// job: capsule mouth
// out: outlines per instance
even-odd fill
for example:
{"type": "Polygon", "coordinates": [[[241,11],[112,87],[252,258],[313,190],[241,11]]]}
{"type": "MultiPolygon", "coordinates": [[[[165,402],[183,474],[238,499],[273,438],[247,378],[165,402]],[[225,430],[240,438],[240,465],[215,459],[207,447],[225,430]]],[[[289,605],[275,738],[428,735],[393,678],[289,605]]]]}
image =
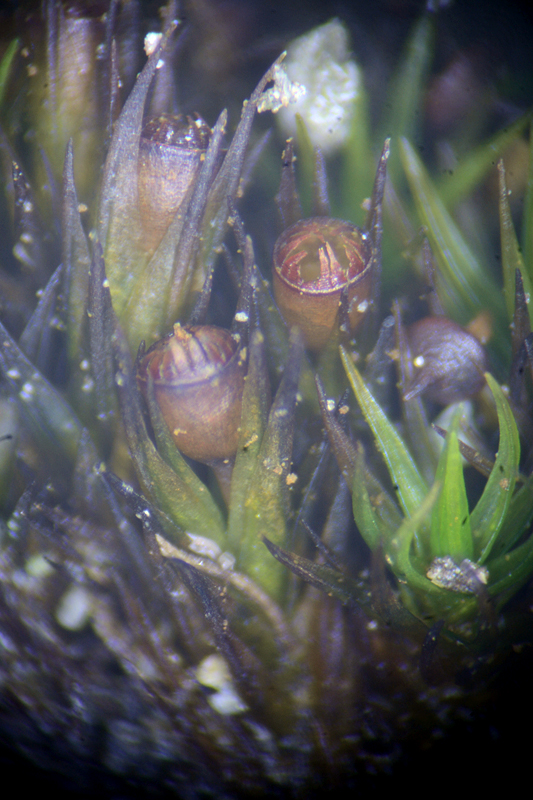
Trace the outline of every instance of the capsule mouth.
{"type": "Polygon", "coordinates": [[[212,132],[210,128],[199,115],[188,116],[163,113],[158,116],[147,119],[144,123],[141,135],[141,144],[154,144],[164,147],[174,147],[178,149],[186,149],[203,151],[207,149],[212,132]]]}
{"type": "Polygon", "coordinates": [[[191,387],[199,387],[221,377],[241,357],[241,353],[229,331],[213,326],[181,326],[178,322],[171,333],[150,347],[142,359],[137,378],[143,382],[147,380],[146,373],[150,371],[154,383],[160,386],[172,386],[175,391],[185,390],[191,387]]]}
{"type": "Polygon", "coordinates": [[[298,291],[315,294],[326,294],[338,291],[361,277],[370,266],[372,249],[370,237],[354,225],[345,221],[326,217],[315,217],[299,221],[287,229],[278,239],[275,246],[273,258],[275,270],[280,278],[290,287],[298,291]]]}

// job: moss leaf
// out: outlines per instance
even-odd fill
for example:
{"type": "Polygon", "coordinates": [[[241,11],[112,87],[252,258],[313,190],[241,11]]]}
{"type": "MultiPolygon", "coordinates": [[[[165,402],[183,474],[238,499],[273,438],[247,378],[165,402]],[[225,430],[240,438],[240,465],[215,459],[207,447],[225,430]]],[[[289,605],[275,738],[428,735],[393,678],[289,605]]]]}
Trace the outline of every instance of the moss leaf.
{"type": "Polygon", "coordinates": [[[374,435],[378,447],[387,465],[392,482],[397,492],[400,503],[406,515],[410,517],[417,512],[427,494],[427,486],[408,450],[394,427],[370,393],[360,375],[346,351],[341,346],[341,355],[347,375],[364,416],[374,435]]]}
{"type": "Polygon", "coordinates": [[[104,169],[99,206],[98,237],[104,251],[107,275],[110,283],[115,311],[120,318],[129,296],[146,260],[139,257],[142,232],[138,206],[137,169],[140,134],[145,101],[163,49],[176,26],[171,26],[148,60],[138,78],[115,125],[104,169]]]}
{"type": "MultiPolygon", "coordinates": [[[[502,265],[504,285],[504,294],[509,322],[513,322],[515,305],[516,270],[520,270],[526,296],[531,296],[531,282],[523,261],[512,218],[506,182],[504,163],[500,160],[498,164],[499,180],[499,205],[502,265]]],[[[533,304],[528,304],[530,323],[533,327],[533,304]]]]}
{"type": "Polygon", "coordinates": [[[13,39],[8,46],[0,62],[0,107],[2,105],[7,84],[13,61],[19,46],[19,39],[13,39]]]}
{"type": "Polygon", "coordinates": [[[271,408],[265,432],[255,461],[255,465],[244,506],[243,530],[245,534],[241,541],[238,556],[238,566],[257,582],[274,598],[279,597],[283,584],[283,572],[275,561],[265,558],[264,547],[261,537],[265,536],[276,544],[283,544],[286,536],[286,527],[289,508],[287,479],[290,472],[294,423],[294,413],[300,365],[303,354],[303,344],[299,335],[292,338],[292,345],[284,374],[271,408]]]}
{"type": "MultiPolygon", "coordinates": [[[[520,447],[517,427],[510,407],[500,387],[492,376],[487,373],[486,377],[495,401],[498,415],[500,438],[497,456],[483,493],[471,515],[472,532],[475,544],[476,560],[482,563],[488,558],[503,523],[512,498],[519,467],[520,447]]],[[[505,546],[505,542],[500,542],[500,546],[505,546]]]]}
{"type": "Polygon", "coordinates": [[[530,525],[533,519],[533,472],[527,479],[523,485],[513,496],[510,500],[509,505],[498,536],[491,550],[491,557],[499,556],[500,554],[510,550],[520,539],[530,525]]]}
{"type": "Polygon", "coordinates": [[[88,286],[91,260],[87,240],[84,232],[78,207],[78,200],[74,183],[72,139],[67,147],[63,176],[64,189],[62,215],[62,257],[67,276],[68,288],[68,307],[67,330],[69,359],[74,360],[79,357],[84,329],[87,321],[88,286]]]}
{"type": "Polygon", "coordinates": [[[451,209],[464,198],[470,195],[494,167],[495,159],[501,157],[505,152],[523,133],[531,118],[531,111],[527,111],[511,125],[507,125],[492,137],[468,153],[468,157],[463,159],[453,171],[452,175],[448,174],[442,179],[437,188],[444,204],[451,209]]]}
{"type": "Polygon", "coordinates": [[[358,528],[365,541],[372,550],[376,550],[380,545],[386,532],[382,530],[376,515],[372,507],[364,477],[364,454],[361,447],[358,447],[352,489],[352,498],[354,518],[358,528]]]}
{"type": "Polygon", "coordinates": [[[430,541],[432,557],[449,556],[458,563],[466,558],[472,559],[474,551],[469,512],[461,455],[457,435],[458,426],[463,412],[461,405],[455,414],[447,434],[444,447],[441,452],[435,479],[441,483],[442,488],[432,512],[430,541]]]}
{"type": "MultiPolygon", "coordinates": [[[[390,100],[391,111],[385,136],[393,135],[395,139],[401,136],[412,138],[419,126],[419,120],[422,113],[421,104],[424,93],[433,50],[435,24],[433,15],[426,13],[414,27],[401,61],[396,71],[396,78],[391,87],[390,100]]],[[[394,173],[394,160],[391,166],[394,173]]]]}
{"type": "Polygon", "coordinates": [[[266,359],[263,334],[256,329],[250,339],[250,353],[247,374],[243,396],[241,425],[240,426],[237,452],[232,476],[230,506],[228,528],[228,541],[230,549],[238,552],[242,540],[245,535],[246,501],[256,464],[267,421],[270,389],[268,383],[268,374],[266,368],[266,359]]]}
{"type": "Polygon", "coordinates": [[[57,390],[40,374],[0,323],[0,369],[15,398],[18,402],[22,415],[29,425],[38,443],[50,457],[58,456],[72,465],[76,459],[78,444],[82,430],[82,425],[68,404],[57,390]]]}
{"type": "Polygon", "coordinates": [[[444,290],[440,295],[446,308],[464,324],[478,313],[480,308],[491,308],[501,322],[504,313],[503,300],[497,286],[467,244],[463,236],[441,200],[414,148],[405,138],[400,143],[400,153],[420,221],[426,226],[429,240],[439,268],[439,275],[443,284],[439,288],[444,290]]]}
{"type": "Polygon", "coordinates": [[[441,487],[440,482],[435,482],[431,489],[417,509],[410,518],[406,518],[391,540],[386,552],[386,559],[398,577],[407,584],[409,590],[416,592],[421,592],[423,597],[427,595],[445,596],[445,592],[434,584],[413,565],[411,554],[412,543],[417,531],[430,513],[438,498],[441,487]]]}

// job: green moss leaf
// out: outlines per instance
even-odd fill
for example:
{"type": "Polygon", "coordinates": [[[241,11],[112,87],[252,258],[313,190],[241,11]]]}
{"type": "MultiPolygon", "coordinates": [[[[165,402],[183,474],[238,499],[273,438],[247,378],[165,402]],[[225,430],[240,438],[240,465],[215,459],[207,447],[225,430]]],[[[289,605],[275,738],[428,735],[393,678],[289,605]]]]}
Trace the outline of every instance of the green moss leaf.
{"type": "MultiPolygon", "coordinates": [[[[428,13],[423,16],[414,28],[407,45],[401,61],[396,70],[396,78],[391,87],[390,100],[391,113],[386,123],[387,126],[383,136],[392,136],[396,139],[402,136],[412,139],[419,128],[419,121],[422,113],[421,102],[424,96],[427,77],[433,52],[433,46],[435,26],[433,15],[428,13]]],[[[391,165],[393,173],[395,169],[393,157],[391,165]]]]}
{"type": "Polygon", "coordinates": [[[343,194],[340,209],[336,209],[335,213],[361,227],[365,222],[366,212],[362,207],[362,198],[370,198],[372,191],[375,169],[374,159],[371,146],[369,103],[368,96],[362,81],[354,100],[355,107],[347,141],[341,152],[342,164],[341,173],[343,177],[340,188],[343,194]],[[357,186],[357,192],[353,191],[357,186]]]}
{"type": "Polygon", "coordinates": [[[49,458],[66,459],[66,463],[72,465],[76,459],[78,444],[82,430],[82,425],[68,404],[57,390],[40,374],[0,323],[0,368],[13,396],[17,401],[22,415],[29,425],[37,441],[49,458]]]}
{"type": "Polygon", "coordinates": [[[74,182],[72,141],[68,142],[63,175],[63,184],[64,188],[62,214],[62,256],[64,268],[67,272],[68,280],[68,305],[67,330],[69,358],[73,361],[80,358],[83,334],[87,321],[88,288],[91,262],[87,240],[84,232],[78,207],[78,200],[74,182]]]}
{"type": "Polygon", "coordinates": [[[352,487],[352,499],[354,518],[358,528],[365,541],[372,550],[376,550],[378,548],[385,537],[386,532],[380,527],[378,517],[374,512],[368,493],[364,476],[364,454],[361,445],[357,451],[353,482],[352,487]]]}
{"type": "Polygon", "coordinates": [[[437,500],[442,487],[440,483],[436,482],[411,517],[405,519],[400,527],[392,538],[386,552],[386,559],[397,576],[407,583],[408,590],[421,593],[423,599],[428,595],[445,598],[445,592],[434,584],[421,572],[413,564],[411,553],[413,540],[434,506],[437,500]]]}
{"type": "Polygon", "coordinates": [[[503,519],[499,534],[491,550],[491,557],[499,556],[500,554],[509,550],[517,543],[530,525],[533,519],[533,472],[518,491],[511,497],[505,518],[503,519]]]}
{"type": "Polygon", "coordinates": [[[231,550],[238,553],[243,538],[246,534],[245,520],[246,516],[246,502],[253,476],[267,421],[270,390],[268,382],[263,333],[254,330],[250,340],[250,353],[243,397],[241,423],[239,433],[237,452],[232,476],[228,528],[228,543],[231,550]]]}
{"type": "Polygon", "coordinates": [[[279,546],[285,542],[287,520],[289,511],[287,478],[290,472],[294,421],[294,413],[300,365],[303,353],[303,345],[298,335],[293,341],[284,375],[272,405],[264,435],[258,452],[245,501],[242,528],[244,533],[237,556],[238,566],[258,583],[274,598],[279,597],[282,590],[284,574],[277,562],[267,557],[261,537],[265,536],[279,546]]]}
{"type": "MultiPolygon", "coordinates": [[[[497,456],[483,493],[471,515],[472,533],[474,537],[476,560],[482,563],[487,559],[495,542],[511,502],[517,476],[520,453],[518,430],[510,407],[500,387],[492,376],[487,373],[486,378],[495,400],[498,415],[500,438],[497,456]]],[[[505,543],[500,540],[500,547],[505,547],[505,543]]]]}
{"type": "MultiPolygon", "coordinates": [[[[526,270],[512,220],[503,161],[498,162],[499,182],[499,205],[502,265],[504,285],[504,294],[508,318],[510,323],[514,321],[516,274],[518,268],[521,273],[525,294],[531,296],[532,288],[530,278],[526,270]]],[[[533,326],[533,303],[527,306],[531,325],[533,326]]]]}
{"type": "Polygon", "coordinates": [[[391,499],[375,479],[372,483],[365,464],[364,448],[359,444],[356,451],[355,467],[352,486],[352,502],[355,521],[361,534],[370,548],[375,551],[382,545],[386,550],[388,543],[396,530],[402,524],[402,518],[391,499]]]}
{"type": "MultiPolygon", "coordinates": [[[[222,517],[207,488],[196,476],[183,460],[181,474],[177,474],[160,455],[149,438],[145,430],[136,428],[133,435],[130,427],[128,438],[135,466],[146,493],[163,512],[178,526],[189,532],[209,537],[217,542],[221,547],[225,547],[225,529],[222,517]]],[[[173,464],[177,461],[180,455],[173,457],[173,464]]]]}
{"type": "Polygon", "coordinates": [[[531,282],[533,283],[533,125],[530,129],[530,134],[529,138],[530,144],[529,162],[526,191],[524,201],[524,212],[522,222],[522,234],[524,249],[524,259],[526,268],[531,282]]]}
{"type": "Polygon", "coordinates": [[[273,556],[299,577],[327,594],[335,597],[343,604],[353,609],[359,607],[363,608],[368,614],[379,619],[386,625],[401,631],[419,641],[423,641],[427,632],[427,627],[403,605],[399,602],[395,593],[391,591],[384,574],[379,578],[384,582],[377,594],[381,596],[376,598],[376,586],[370,592],[368,583],[360,580],[354,580],[343,573],[326,565],[315,563],[308,559],[281,549],[265,538],[265,544],[273,556]]]}
{"type": "Polygon", "coordinates": [[[531,118],[531,112],[529,111],[520,117],[511,125],[507,125],[488,140],[469,152],[466,158],[462,159],[454,170],[452,175],[447,174],[437,186],[440,197],[447,208],[452,208],[459,202],[470,195],[494,167],[495,160],[503,155],[507,150],[525,130],[531,118]]]}
{"type": "Polygon", "coordinates": [[[462,458],[458,444],[457,431],[463,408],[459,407],[453,418],[437,467],[436,480],[443,486],[432,512],[430,541],[432,557],[449,556],[458,563],[465,558],[472,559],[474,551],[467,496],[463,473],[462,458]]]}
{"type": "Polygon", "coordinates": [[[533,535],[528,540],[510,552],[495,559],[490,562],[489,571],[490,578],[489,591],[492,596],[498,596],[498,607],[500,607],[512,597],[530,577],[533,570],[533,535]]]}
{"type": "Polygon", "coordinates": [[[5,90],[9,76],[13,60],[17,52],[19,45],[19,39],[14,39],[9,44],[0,62],[0,107],[3,101],[5,90]]]}
{"type": "Polygon", "coordinates": [[[300,114],[296,114],[295,118],[296,126],[296,150],[298,158],[298,182],[300,189],[299,193],[305,217],[312,215],[312,206],[313,184],[315,173],[315,164],[314,149],[307,128],[306,124],[300,114]]]}
{"type": "MultiPolygon", "coordinates": [[[[415,150],[407,140],[403,139],[400,143],[400,153],[420,221],[426,226],[429,240],[439,268],[440,286],[440,296],[447,310],[464,325],[483,308],[492,308],[498,326],[505,329],[503,299],[497,286],[468,245],[440,198],[415,150]]],[[[507,337],[497,337],[494,345],[505,354],[507,337]]]]}
{"type": "Polygon", "coordinates": [[[398,494],[398,498],[406,515],[410,517],[417,512],[427,494],[427,486],[408,450],[394,427],[370,393],[360,375],[346,351],[341,346],[341,357],[350,382],[363,414],[373,433],[378,447],[387,465],[392,482],[398,494]]]}

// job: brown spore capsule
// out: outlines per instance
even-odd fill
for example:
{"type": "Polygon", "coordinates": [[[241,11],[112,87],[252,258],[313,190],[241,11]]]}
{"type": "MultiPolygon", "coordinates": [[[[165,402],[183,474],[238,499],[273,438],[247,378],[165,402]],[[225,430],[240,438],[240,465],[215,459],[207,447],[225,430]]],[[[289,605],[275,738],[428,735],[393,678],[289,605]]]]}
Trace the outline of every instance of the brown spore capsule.
{"type": "Polygon", "coordinates": [[[143,247],[151,253],[159,244],[197,175],[209,143],[212,129],[198,116],[190,116],[163,114],[147,121],[142,129],[139,147],[138,182],[139,206],[143,231],[143,247]]]}
{"type": "Polygon", "coordinates": [[[228,330],[211,325],[195,326],[181,326],[178,322],[170,334],[150,347],[140,362],[137,374],[138,385],[146,398],[149,376],[153,382],[155,399],[177,447],[184,454],[198,461],[208,462],[232,457],[236,453],[247,359],[228,330]]]}
{"type": "Polygon", "coordinates": [[[463,400],[478,393],[485,383],[484,373],[488,370],[488,359],[486,351],[478,339],[461,326],[444,316],[428,316],[409,326],[407,332],[414,372],[414,377],[404,396],[406,401],[422,394],[437,403],[445,405],[463,400]]]}
{"type": "Polygon", "coordinates": [[[350,223],[340,220],[324,217],[316,217],[299,221],[284,231],[275,244],[273,259],[274,267],[273,282],[276,301],[284,318],[289,325],[297,325],[301,330],[308,348],[317,351],[323,348],[337,324],[342,292],[347,290],[349,332],[353,333],[361,322],[368,308],[371,288],[372,247],[369,236],[350,223]]]}

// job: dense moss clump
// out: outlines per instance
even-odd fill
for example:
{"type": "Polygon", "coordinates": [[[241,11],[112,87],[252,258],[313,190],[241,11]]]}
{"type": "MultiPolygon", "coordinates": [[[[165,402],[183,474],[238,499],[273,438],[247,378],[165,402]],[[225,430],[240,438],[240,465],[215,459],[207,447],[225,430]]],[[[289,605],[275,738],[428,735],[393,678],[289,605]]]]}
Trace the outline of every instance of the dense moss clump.
{"type": "MultiPolygon", "coordinates": [[[[529,96],[518,96],[498,63],[487,78],[482,40],[452,42],[452,32],[466,10],[414,8],[400,18],[393,7],[380,11],[387,24],[377,36],[372,11],[347,6],[345,19],[328,19],[320,4],[310,4],[311,23],[284,9],[282,41],[268,20],[268,4],[206,3],[50,2],[14,11],[0,47],[0,145],[2,174],[0,272],[0,728],[9,748],[59,788],[82,794],[174,794],[179,797],[322,796],[326,790],[359,790],[382,780],[448,769],[452,779],[470,765],[463,753],[474,734],[484,756],[507,755],[505,704],[522,698],[519,679],[530,652],[533,560],[533,304],[533,200],[529,96]],[[266,34],[259,40],[249,32],[262,23],[266,34]]],[[[518,48],[514,68],[525,73],[518,48]]],[[[26,780],[21,759],[15,779],[26,780]]]]}

